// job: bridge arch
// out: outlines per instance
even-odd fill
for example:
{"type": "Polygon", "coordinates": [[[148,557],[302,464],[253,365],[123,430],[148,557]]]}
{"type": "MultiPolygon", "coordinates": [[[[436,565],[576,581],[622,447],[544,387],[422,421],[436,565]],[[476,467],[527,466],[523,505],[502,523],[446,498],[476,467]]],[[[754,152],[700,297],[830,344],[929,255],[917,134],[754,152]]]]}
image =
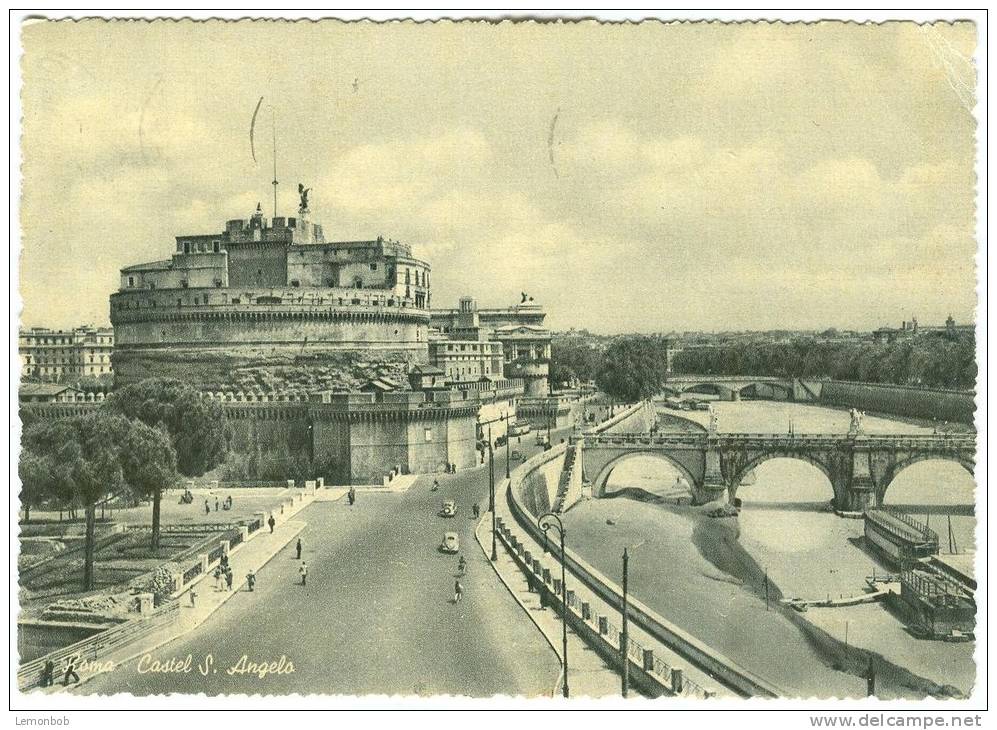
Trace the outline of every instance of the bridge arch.
{"type": "Polygon", "coordinates": [[[755,389],[755,397],[761,397],[757,396],[758,388],[765,389],[769,389],[773,391],[778,391],[784,396],[782,400],[793,401],[794,390],[791,384],[774,381],[755,381],[738,385],[734,389],[739,396],[743,397],[748,389],[755,389]]]}
{"type": "Polygon", "coordinates": [[[697,486],[697,480],[688,466],[664,452],[660,450],[646,449],[629,451],[611,459],[602,466],[592,483],[593,493],[599,497],[604,497],[606,493],[606,487],[612,472],[623,463],[638,457],[650,457],[665,463],[679,472],[688,485],[692,496],[697,486]]]}
{"type": "Polygon", "coordinates": [[[877,491],[877,503],[880,505],[884,504],[887,491],[899,475],[908,468],[917,463],[929,461],[939,461],[955,463],[963,467],[971,477],[975,478],[975,462],[967,457],[954,453],[928,453],[926,454],[916,454],[894,464],[887,473],[886,477],[880,485],[877,491]]]}
{"type": "Polygon", "coordinates": [[[733,400],[736,392],[738,392],[738,387],[716,382],[703,381],[701,382],[693,382],[678,386],[680,393],[697,393],[705,395],[716,395],[722,400],[733,400]],[[702,390],[707,388],[709,392],[702,390]]]}
{"type": "Polygon", "coordinates": [[[826,478],[830,487],[833,497],[837,502],[838,496],[838,490],[831,466],[815,455],[804,452],[797,452],[775,451],[755,456],[746,461],[737,471],[727,477],[729,497],[732,502],[736,497],[736,493],[743,479],[754,469],[766,462],[778,459],[784,459],[798,461],[810,464],[823,474],[826,478]]]}

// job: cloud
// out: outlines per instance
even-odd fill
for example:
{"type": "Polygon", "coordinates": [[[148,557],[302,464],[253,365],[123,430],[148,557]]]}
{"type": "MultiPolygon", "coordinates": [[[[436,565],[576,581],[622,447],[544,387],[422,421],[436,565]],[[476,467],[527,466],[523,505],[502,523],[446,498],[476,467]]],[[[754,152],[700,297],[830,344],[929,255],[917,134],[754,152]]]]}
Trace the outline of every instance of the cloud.
{"type": "Polygon", "coordinates": [[[554,328],[645,330],[795,327],[874,327],[897,319],[915,305],[925,322],[952,314],[965,322],[975,307],[973,124],[952,84],[973,85],[965,59],[976,43],[972,26],[939,26],[927,37],[913,26],[643,26],[626,35],[594,25],[565,28],[486,27],[467,31],[458,45],[447,27],[282,27],[253,34],[255,54],[244,56],[245,31],[179,33],[172,25],[100,28],[85,23],[45,28],[26,40],[22,284],[26,322],[64,326],[82,319],[107,321],[107,299],[121,266],[168,256],[176,234],[220,231],[226,219],[249,216],[259,200],[269,215],[272,173],[269,146],[250,158],[247,126],[258,96],[277,109],[280,213],[294,208],[298,180],[310,187],[314,215],[330,239],[352,240],[383,235],[407,242],[434,267],[434,306],[447,306],[469,293],[486,305],[512,304],[525,289],[547,305],[554,328]],[[546,145],[555,112],[554,166],[546,145]],[[295,63],[284,60],[293,42],[295,63]]]}

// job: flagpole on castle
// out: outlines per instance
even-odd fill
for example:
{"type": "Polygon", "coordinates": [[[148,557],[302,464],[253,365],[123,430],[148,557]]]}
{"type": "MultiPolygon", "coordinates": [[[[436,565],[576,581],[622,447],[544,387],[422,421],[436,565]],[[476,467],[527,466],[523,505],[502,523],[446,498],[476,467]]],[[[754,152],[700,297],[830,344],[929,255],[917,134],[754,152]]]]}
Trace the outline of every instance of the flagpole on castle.
{"type": "Polygon", "coordinates": [[[275,111],[272,109],[272,124],[273,146],[273,182],[272,180],[274,199],[274,218],[277,218],[277,188],[278,184],[277,173],[277,159],[276,136],[275,115],[275,111]]]}

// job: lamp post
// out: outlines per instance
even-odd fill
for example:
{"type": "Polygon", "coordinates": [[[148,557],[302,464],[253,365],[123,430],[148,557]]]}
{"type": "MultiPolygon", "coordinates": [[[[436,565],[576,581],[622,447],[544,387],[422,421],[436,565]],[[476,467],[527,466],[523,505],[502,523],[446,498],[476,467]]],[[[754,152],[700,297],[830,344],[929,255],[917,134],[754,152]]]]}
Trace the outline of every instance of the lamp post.
{"type": "Polygon", "coordinates": [[[621,689],[623,698],[627,698],[629,687],[628,632],[628,551],[625,546],[622,557],[623,567],[622,590],[622,628],[620,646],[623,664],[622,673],[622,687],[621,689]]]}
{"type": "Polygon", "coordinates": [[[506,479],[510,479],[510,461],[511,439],[509,427],[509,416],[507,413],[505,417],[506,423],[506,475],[506,479]]]}
{"type": "Polygon", "coordinates": [[[569,698],[568,669],[567,620],[567,592],[565,578],[565,531],[561,519],[554,513],[548,512],[538,518],[538,526],[545,532],[545,538],[548,530],[556,527],[559,534],[560,546],[562,614],[562,638],[563,660],[563,694],[564,698],[569,698]]]}
{"type": "Polygon", "coordinates": [[[489,472],[490,506],[492,526],[492,544],[491,559],[493,562],[497,561],[496,536],[496,518],[495,485],[493,450],[491,436],[491,429],[489,423],[488,434],[489,472]]]}
{"type": "Polygon", "coordinates": [[[622,626],[620,647],[623,665],[622,674],[622,697],[627,698],[629,689],[629,662],[628,655],[629,643],[628,620],[628,577],[629,549],[636,549],[646,541],[642,541],[634,545],[624,548],[622,559],[623,570],[622,585],[622,626]]]}

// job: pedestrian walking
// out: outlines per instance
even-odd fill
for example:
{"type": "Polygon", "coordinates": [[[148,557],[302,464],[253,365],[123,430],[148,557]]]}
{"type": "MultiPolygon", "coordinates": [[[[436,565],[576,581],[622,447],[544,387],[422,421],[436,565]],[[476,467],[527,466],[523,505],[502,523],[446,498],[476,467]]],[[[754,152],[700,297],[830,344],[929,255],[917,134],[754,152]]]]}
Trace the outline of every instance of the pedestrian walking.
{"type": "Polygon", "coordinates": [[[215,511],[217,512],[219,509],[219,500],[217,496],[216,495],[215,502],[215,511]]]}
{"type": "Polygon", "coordinates": [[[270,531],[271,534],[273,534],[275,525],[276,523],[274,516],[271,514],[268,520],[268,524],[270,531]]]}
{"type": "Polygon", "coordinates": [[[254,571],[251,568],[247,575],[247,586],[249,592],[253,592],[255,587],[256,580],[256,576],[254,571]]]}
{"type": "Polygon", "coordinates": [[[195,609],[196,605],[196,600],[197,594],[193,588],[189,592],[190,600],[190,607],[195,609]]]}
{"type": "Polygon", "coordinates": [[[301,585],[304,586],[306,585],[306,581],[308,570],[307,565],[303,560],[299,569],[299,573],[301,578],[301,585]]]}
{"type": "Polygon", "coordinates": [[[210,508],[208,499],[205,499],[204,508],[205,506],[205,511],[206,515],[209,515],[211,511],[210,508]]]}
{"type": "Polygon", "coordinates": [[[466,566],[466,562],[465,558],[462,554],[458,561],[458,570],[461,575],[465,574],[466,566]]]}
{"type": "Polygon", "coordinates": [[[296,543],[296,559],[299,560],[301,559],[302,551],[302,542],[299,537],[296,543]]]}
{"type": "Polygon", "coordinates": [[[223,572],[221,567],[216,567],[213,576],[215,580],[215,590],[218,591],[223,589],[223,572]]]}
{"type": "Polygon", "coordinates": [[[459,603],[462,597],[463,593],[463,588],[458,578],[454,585],[454,597],[453,602],[455,604],[459,603]]]}
{"type": "Polygon", "coordinates": [[[54,677],[55,663],[51,660],[46,660],[42,673],[40,685],[42,688],[53,686],[54,682],[54,677]]]}
{"type": "Polygon", "coordinates": [[[75,672],[76,656],[71,656],[67,661],[67,666],[63,681],[64,686],[68,686],[70,683],[70,679],[72,676],[72,681],[76,683],[80,683],[80,676],[75,672]]]}
{"type": "Polygon", "coordinates": [[[437,491],[439,488],[439,484],[438,480],[434,479],[433,485],[431,489],[431,491],[437,491]]]}
{"type": "Polygon", "coordinates": [[[478,519],[480,515],[480,509],[478,504],[474,503],[472,507],[472,511],[474,519],[478,519]]]}
{"type": "Polygon", "coordinates": [[[225,580],[226,586],[228,591],[231,591],[233,586],[233,573],[231,569],[228,569],[225,573],[225,580]]]}

